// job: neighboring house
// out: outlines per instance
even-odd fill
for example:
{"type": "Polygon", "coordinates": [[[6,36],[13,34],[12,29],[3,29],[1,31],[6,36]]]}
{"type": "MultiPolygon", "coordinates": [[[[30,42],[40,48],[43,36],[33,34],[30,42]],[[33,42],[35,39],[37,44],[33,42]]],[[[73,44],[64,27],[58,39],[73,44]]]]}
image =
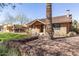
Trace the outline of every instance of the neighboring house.
{"type": "Polygon", "coordinates": [[[14,25],[13,27],[13,31],[16,32],[25,32],[27,27],[26,27],[22,25],[14,25]]]}
{"type": "MultiPolygon", "coordinates": [[[[67,34],[67,33],[71,31],[72,23],[72,15],[64,15],[62,16],[52,17],[52,24],[54,31],[54,35],[58,35],[63,36],[67,34]]],[[[28,22],[28,27],[33,31],[31,32],[41,33],[45,33],[46,31],[45,27],[46,29],[46,19],[37,19],[33,21],[29,23],[28,22]]]]}
{"type": "Polygon", "coordinates": [[[12,29],[12,25],[8,24],[4,24],[6,25],[3,25],[3,32],[12,32],[13,30],[12,29]]]}
{"type": "Polygon", "coordinates": [[[4,25],[3,26],[3,32],[25,32],[27,27],[24,25],[20,25],[16,24],[14,25],[6,24],[4,25]]]}
{"type": "Polygon", "coordinates": [[[3,25],[0,25],[0,32],[4,31],[3,30],[3,25]]]}

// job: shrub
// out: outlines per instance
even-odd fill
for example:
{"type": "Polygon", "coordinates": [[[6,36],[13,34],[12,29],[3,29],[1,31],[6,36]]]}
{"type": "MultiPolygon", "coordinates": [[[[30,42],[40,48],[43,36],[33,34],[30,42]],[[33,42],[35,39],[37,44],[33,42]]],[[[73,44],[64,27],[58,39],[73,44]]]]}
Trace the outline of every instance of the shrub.
{"type": "Polygon", "coordinates": [[[0,56],[19,56],[20,55],[19,51],[15,48],[9,48],[5,46],[1,45],[3,46],[0,46],[0,56]]]}
{"type": "Polygon", "coordinates": [[[7,50],[6,46],[0,46],[0,56],[6,56],[8,52],[8,48],[7,50]]]}
{"type": "Polygon", "coordinates": [[[20,56],[20,53],[18,49],[16,48],[12,48],[8,49],[7,57],[8,56],[20,56]]]}
{"type": "Polygon", "coordinates": [[[72,26],[72,30],[70,31],[77,32],[75,33],[79,34],[79,28],[76,28],[72,26]]]}
{"type": "Polygon", "coordinates": [[[27,28],[26,33],[31,36],[32,34],[32,30],[28,30],[27,28]]]}
{"type": "Polygon", "coordinates": [[[70,32],[66,35],[69,37],[76,36],[78,34],[75,32],[70,32]]]}

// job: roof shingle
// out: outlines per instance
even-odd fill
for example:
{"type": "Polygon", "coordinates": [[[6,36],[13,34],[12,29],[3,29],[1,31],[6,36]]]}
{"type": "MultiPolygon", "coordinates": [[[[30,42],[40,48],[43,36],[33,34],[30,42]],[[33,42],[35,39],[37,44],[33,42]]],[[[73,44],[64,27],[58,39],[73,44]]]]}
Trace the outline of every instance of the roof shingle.
{"type": "MultiPolygon", "coordinates": [[[[60,16],[52,17],[52,23],[65,23],[72,22],[72,17],[67,17],[67,15],[62,15],[64,16],[60,16]]],[[[46,18],[42,19],[35,19],[37,20],[41,20],[39,21],[45,22],[46,18]]],[[[35,20],[29,23],[30,24],[35,21],[35,20]]]]}

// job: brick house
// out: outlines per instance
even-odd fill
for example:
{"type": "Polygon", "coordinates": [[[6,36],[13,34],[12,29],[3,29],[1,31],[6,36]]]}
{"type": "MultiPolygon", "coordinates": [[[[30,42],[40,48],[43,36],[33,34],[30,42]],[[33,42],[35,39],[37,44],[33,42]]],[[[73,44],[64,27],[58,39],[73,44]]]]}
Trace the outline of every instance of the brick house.
{"type": "MultiPolygon", "coordinates": [[[[71,15],[66,15],[60,16],[52,17],[52,24],[54,31],[54,35],[55,35],[58,36],[56,35],[60,36],[58,35],[63,36],[64,36],[69,32],[71,31],[72,23],[72,15],[70,14],[71,15]]],[[[45,33],[46,31],[46,21],[47,23],[46,19],[37,19],[27,24],[28,26],[32,31],[32,32],[41,33],[45,33]]]]}

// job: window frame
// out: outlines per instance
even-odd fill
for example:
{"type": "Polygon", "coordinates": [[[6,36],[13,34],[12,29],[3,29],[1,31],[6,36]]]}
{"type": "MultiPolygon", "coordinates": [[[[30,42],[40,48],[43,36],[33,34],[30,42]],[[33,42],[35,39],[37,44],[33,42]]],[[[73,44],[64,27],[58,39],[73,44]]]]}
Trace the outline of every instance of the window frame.
{"type": "Polygon", "coordinates": [[[61,24],[59,23],[54,23],[56,24],[52,24],[54,30],[60,30],[61,24]]]}

